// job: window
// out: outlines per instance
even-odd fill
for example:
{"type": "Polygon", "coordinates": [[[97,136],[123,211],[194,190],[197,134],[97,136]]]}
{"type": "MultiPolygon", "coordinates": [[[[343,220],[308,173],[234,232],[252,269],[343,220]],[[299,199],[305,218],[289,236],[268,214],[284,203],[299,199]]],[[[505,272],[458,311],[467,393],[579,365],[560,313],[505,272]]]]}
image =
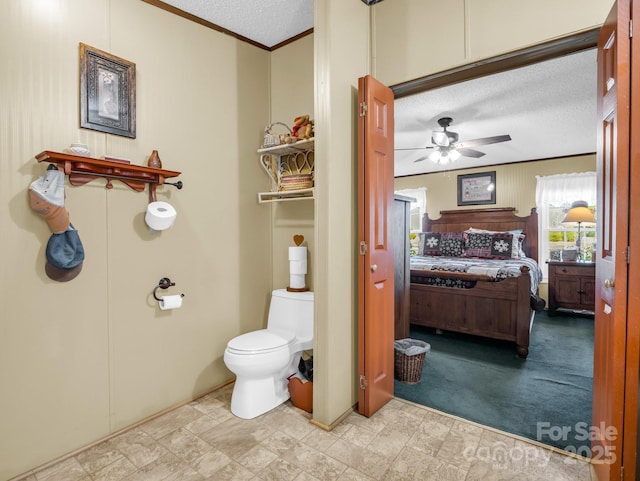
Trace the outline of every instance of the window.
{"type": "MultiPolygon", "coordinates": [[[[580,173],[560,174],[548,176],[537,176],[536,199],[536,204],[539,216],[539,262],[546,279],[547,276],[547,266],[544,261],[551,258],[558,258],[560,250],[576,247],[578,231],[577,225],[565,224],[561,222],[572,203],[577,200],[585,200],[596,217],[596,172],[590,172],[580,173]]],[[[591,224],[581,225],[581,245],[585,258],[589,258],[595,242],[595,225],[591,224]]]]}
{"type": "Polygon", "coordinates": [[[422,221],[423,217],[426,212],[426,187],[420,187],[422,188],[410,189],[406,189],[395,191],[395,194],[415,199],[415,201],[411,202],[410,219],[410,253],[413,255],[417,253],[417,248],[418,238],[416,233],[422,231],[422,221]]]}

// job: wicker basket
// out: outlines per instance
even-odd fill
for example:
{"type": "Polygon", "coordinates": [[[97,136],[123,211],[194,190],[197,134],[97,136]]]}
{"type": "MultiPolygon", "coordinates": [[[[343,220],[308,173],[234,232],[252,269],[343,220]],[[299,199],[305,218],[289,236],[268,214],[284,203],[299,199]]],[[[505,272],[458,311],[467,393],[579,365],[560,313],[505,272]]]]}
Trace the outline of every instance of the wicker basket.
{"type": "Polygon", "coordinates": [[[263,148],[273,147],[284,143],[283,139],[287,135],[291,135],[292,131],[287,125],[281,122],[275,122],[265,128],[263,144],[263,148]],[[286,128],[288,134],[279,134],[274,131],[274,127],[277,125],[286,128]]]}
{"type": "Polygon", "coordinates": [[[398,380],[407,384],[415,384],[420,383],[425,356],[425,353],[412,356],[405,355],[396,351],[394,354],[395,355],[394,376],[398,380]]]}
{"type": "Polygon", "coordinates": [[[426,353],[430,350],[430,345],[422,341],[411,339],[405,339],[397,342],[405,346],[417,346],[421,349],[427,352],[421,352],[417,354],[409,355],[397,348],[394,349],[394,378],[407,384],[416,384],[420,382],[426,353]]]}

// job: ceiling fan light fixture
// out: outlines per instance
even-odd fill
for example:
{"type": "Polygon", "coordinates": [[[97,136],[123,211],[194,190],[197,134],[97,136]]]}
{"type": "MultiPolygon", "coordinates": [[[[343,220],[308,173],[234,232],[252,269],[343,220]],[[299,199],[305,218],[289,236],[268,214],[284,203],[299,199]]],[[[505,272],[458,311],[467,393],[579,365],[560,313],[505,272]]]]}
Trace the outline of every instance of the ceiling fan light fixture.
{"type": "Polygon", "coordinates": [[[432,162],[439,163],[441,158],[441,152],[438,150],[434,150],[428,157],[432,162]]]}
{"type": "Polygon", "coordinates": [[[438,146],[446,147],[450,145],[450,139],[447,131],[436,131],[432,132],[432,143],[438,146]]]}
{"type": "Polygon", "coordinates": [[[452,149],[448,154],[449,159],[453,162],[458,160],[461,156],[460,151],[459,153],[456,149],[452,149]]]}

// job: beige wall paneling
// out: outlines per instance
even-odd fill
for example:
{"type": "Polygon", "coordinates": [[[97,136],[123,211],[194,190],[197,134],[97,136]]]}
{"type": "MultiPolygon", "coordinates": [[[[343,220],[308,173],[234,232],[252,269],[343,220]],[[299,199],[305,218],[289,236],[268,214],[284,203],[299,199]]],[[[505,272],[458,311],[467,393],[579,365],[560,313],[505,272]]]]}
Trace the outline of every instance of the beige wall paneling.
{"type": "Polygon", "coordinates": [[[0,479],[5,479],[109,432],[108,309],[106,264],[98,253],[106,251],[106,199],[102,188],[87,188],[77,192],[67,189],[66,206],[87,250],[83,271],[75,282],[55,283],[44,274],[45,248],[51,233],[45,221],[30,210],[27,192],[29,184],[45,173],[46,165],[36,163],[34,156],[44,149],[61,149],[78,140],[95,145],[99,135],[78,130],[78,38],[95,43],[106,36],[105,1],[42,2],[11,0],[0,3],[0,157],[2,164],[0,179],[1,225],[0,246],[6,254],[0,278],[0,298],[3,305],[0,317],[0,461],[0,479]],[[91,216],[98,220],[92,226],[86,222],[91,216]],[[86,18],[96,19],[89,25],[86,18]]]}
{"type": "Polygon", "coordinates": [[[441,210],[466,209],[482,208],[486,206],[457,206],[457,175],[462,175],[488,171],[496,171],[496,204],[487,207],[515,207],[518,215],[526,216],[535,205],[536,176],[552,175],[562,173],[595,171],[595,154],[573,157],[491,166],[481,168],[449,171],[396,178],[395,183],[395,190],[423,187],[427,187],[427,210],[430,218],[439,218],[441,210]]]}
{"type": "Polygon", "coordinates": [[[375,6],[374,49],[376,56],[376,76],[382,81],[390,85],[400,83],[497,55],[581,31],[596,28],[603,22],[612,4],[612,0],[568,0],[560,2],[549,0],[538,2],[516,2],[508,0],[457,0],[444,3],[435,0],[399,0],[392,2],[381,2],[375,6]]]}
{"type": "MultiPolygon", "coordinates": [[[[271,122],[284,122],[292,129],[294,117],[308,113],[314,119],[314,51],[314,35],[308,35],[297,41],[271,52],[271,122]]],[[[273,244],[273,254],[272,283],[274,288],[281,288],[289,285],[289,272],[288,247],[293,245],[293,234],[303,234],[308,249],[306,285],[313,290],[314,267],[314,219],[315,201],[307,199],[303,200],[268,204],[272,206],[273,230],[272,240],[273,244]]],[[[262,191],[270,189],[270,183],[266,175],[264,175],[262,191]]],[[[265,213],[269,210],[267,206],[263,206],[265,213]]],[[[276,130],[280,131],[281,127],[277,126],[276,130]]]]}
{"type": "Polygon", "coordinates": [[[474,60],[491,57],[504,52],[522,48],[569,34],[598,27],[602,24],[613,4],[613,0],[544,0],[533,2],[515,2],[508,0],[465,0],[469,26],[467,33],[470,47],[469,56],[470,60],[474,60]]]}
{"type": "Polygon", "coordinates": [[[147,195],[111,195],[109,254],[111,287],[114,304],[110,316],[114,332],[113,355],[113,400],[116,414],[114,428],[127,426],[140,418],[140,390],[146,391],[145,414],[151,414],[187,398],[199,394],[231,377],[222,359],[227,341],[240,333],[259,328],[264,325],[269,286],[270,245],[268,241],[269,221],[255,201],[261,173],[257,162],[252,162],[258,137],[248,136],[246,132],[259,132],[268,114],[268,53],[140,2],[140,15],[133,15],[130,6],[114,9],[114,20],[125,25],[124,30],[133,31],[144,14],[148,25],[172,35],[153,36],[133,42],[123,37],[123,43],[136,45],[139,72],[138,87],[140,94],[139,125],[146,127],[140,136],[148,146],[143,157],[157,149],[166,168],[180,170],[185,186],[181,191],[167,185],[158,189],[158,199],[171,203],[179,212],[174,227],[161,233],[150,233],[143,219],[147,195]],[[165,293],[185,293],[182,310],[160,311],[149,292],[165,275],[177,284],[165,293]],[[130,259],[117,254],[131,246],[137,247],[136,266],[132,267],[130,259]],[[134,277],[127,273],[133,268],[139,273],[134,277]],[[144,346],[145,357],[140,355],[140,346],[144,346]]]}
{"type": "Polygon", "coordinates": [[[315,82],[316,146],[316,210],[315,267],[316,315],[314,351],[318,364],[315,369],[314,382],[319,387],[314,389],[314,420],[328,426],[350,409],[357,400],[357,256],[357,79],[369,73],[369,8],[362,2],[345,2],[341,0],[316,1],[314,22],[316,74],[315,82]]]}
{"type": "Polygon", "coordinates": [[[9,0],[0,4],[0,56],[5,67],[0,71],[0,146],[3,162],[0,197],[9,208],[0,211],[4,231],[0,241],[7,256],[0,285],[5,311],[0,327],[0,383],[6,395],[0,397],[0,477],[4,480],[83,446],[121,428],[214,387],[232,376],[221,361],[228,338],[264,326],[271,285],[270,218],[255,201],[264,176],[254,156],[269,115],[269,53],[141,2],[63,0],[45,3],[33,0],[9,0]],[[50,234],[46,223],[29,209],[26,187],[47,169],[33,158],[40,150],[62,150],[75,140],[87,143],[95,157],[110,153],[143,165],[151,151],[157,148],[166,169],[182,171],[183,191],[166,185],[158,188],[158,198],[172,203],[179,214],[173,228],[151,235],[143,221],[148,196],[115,182],[113,190],[106,190],[102,179],[80,187],[67,186],[66,204],[87,252],[82,274],[68,283],[56,283],[44,275],[44,250],[50,234]],[[137,63],[137,139],[131,139],[78,128],[78,45],[80,41],[137,63]],[[150,294],[162,276],[169,276],[178,284],[169,291],[186,294],[182,310],[160,311],[150,294]]]}
{"type": "Polygon", "coordinates": [[[375,20],[373,31],[373,46],[375,57],[374,76],[387,85],[392,85],[423,76],[427,74],[444,70],[466,63],[465,38],[465,0],[451,0],[444,2],[437,0],[395,0],[391,2],[382,2],[372,7],[375,20]]]}

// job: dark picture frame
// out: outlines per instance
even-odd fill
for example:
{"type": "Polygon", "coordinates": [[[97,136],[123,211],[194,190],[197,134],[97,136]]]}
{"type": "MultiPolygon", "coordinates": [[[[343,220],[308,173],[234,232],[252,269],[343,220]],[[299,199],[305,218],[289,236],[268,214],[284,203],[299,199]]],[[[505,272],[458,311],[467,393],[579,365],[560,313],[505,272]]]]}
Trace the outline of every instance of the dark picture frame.
{"type": "Polygon", "coordinates": [[[471,205],[483,205],[496,203],[496,171],[494,171],[472,174],[458,175],[457,194],[458,206],[471,205]]]}
{"type": "Polygon", "coordinates": [[[136,87],[135,63],[126,60],[80,42],[80,127],[136,139],[136,107],[135,103],[136,87]]]}

